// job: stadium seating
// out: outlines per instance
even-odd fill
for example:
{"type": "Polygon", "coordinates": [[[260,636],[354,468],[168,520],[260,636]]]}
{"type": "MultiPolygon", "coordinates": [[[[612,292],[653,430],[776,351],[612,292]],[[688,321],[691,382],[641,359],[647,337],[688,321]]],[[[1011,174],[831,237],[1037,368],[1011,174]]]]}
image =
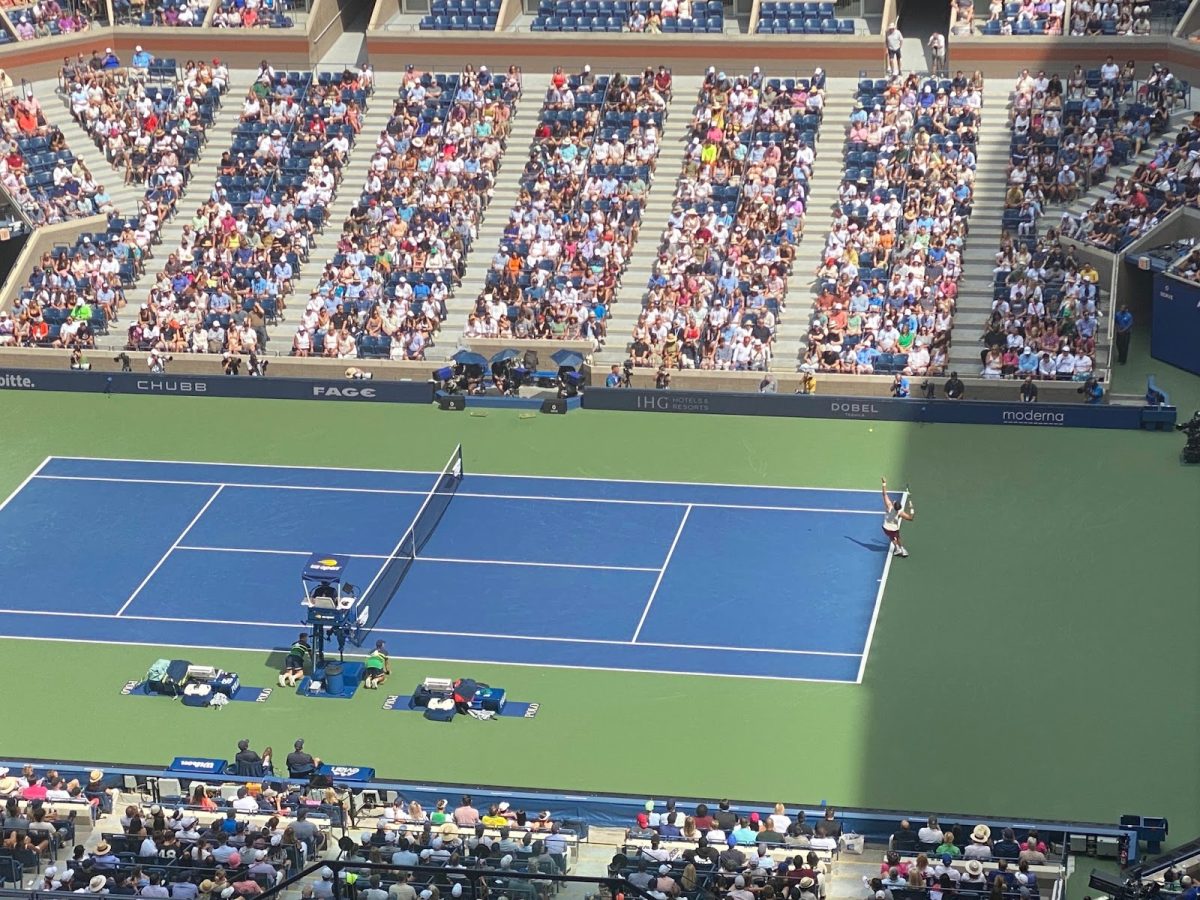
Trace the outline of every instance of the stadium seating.
{"type": "Polygon", "coordinates": [[[849,374],[938,374],[945,368],[974,188],[976,134],[982,102],[981,86],[964,78],[923,80],[913,75],[906,78],[860,79],[845,146],[845,168],[838,207],[825,246],[823,265],[818,273],[818,295],[801,369],[849,374]]]}
{"type": "Polygon", "coordinates": [[[292,344],[294,354],[344,358],[423,359],[446,315],[446,300],[462,276],[466,254],[489,198],[521,85],[515,67],[504,77],[468,68],[457,74],[416,73],[410,66],[358,203],[344,225],[336,256],[326,265],[292,344]],[[406,236],[399,240],[390,228],[398,217],[407,221],[406,236]],[[456,227],[450,237],[440,231],[443,221],[453,221],[456,227]]]}
{"type": "Polygon", "coordinates": [[[552,77],[535,135],[535,148],[522,173],[520,198],[512,211],[483,289],[466,326],[465,336],[603,340],[605,319],[637,234],[646,195],[654,177],[665,107],[670,95],[670,74],[648,68],[641,76],[593,76],[589,68],[570,77],[559,68],[552,77]]]}
{"type": "Polygon", "coordinates": [[[429,14],[423,17],[419,27],[424,30],[450,30],[495,31],[501,4],[499,0],[432,0],[429,14]]]}
{"type": "Polygon", "coordinates": [[[768,0],[762,3],[757,29],[758,34],[793,34],[854,35],[856,25],[852,19],[834,18],[834,4],[827,2],[800,2],[796,0],[768,0]]]}
{"type": "Polygon", "coordinates": [[[714,369],[767,369],[796,244],[803,229],[816,138],[824,106],[824,77],[819,69],[812,78],[765,79],[757,69],[749,76],[729,78],[710,69],[698,98],[683,170],[677,184],[675,201],[648,287],[643,311],[634,329],[631,357],[635,365],[714,369]]]}

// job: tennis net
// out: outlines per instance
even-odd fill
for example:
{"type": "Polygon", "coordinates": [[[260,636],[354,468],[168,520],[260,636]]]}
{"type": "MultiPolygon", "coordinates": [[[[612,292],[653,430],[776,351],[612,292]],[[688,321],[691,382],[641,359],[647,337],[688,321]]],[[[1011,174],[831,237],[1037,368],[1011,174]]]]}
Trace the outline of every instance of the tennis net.
{"type": "Polygon", "coordinates": [[[454,496],[463,477],[461,443],[454,450],[448,462],[416,514],[411,524],[376,575],[359,598],[355,616],[356,628],[353,643],[360,647],[377,623],[401,584],[419,553],[431,536],[454,496]]]}

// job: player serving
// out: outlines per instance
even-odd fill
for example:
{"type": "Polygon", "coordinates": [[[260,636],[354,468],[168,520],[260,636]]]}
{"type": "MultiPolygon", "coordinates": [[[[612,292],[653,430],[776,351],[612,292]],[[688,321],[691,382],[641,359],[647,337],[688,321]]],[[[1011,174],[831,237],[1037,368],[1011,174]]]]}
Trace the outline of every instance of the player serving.
{"type": "Polygon", "coordinates": [[[906,509],[900,500],[893,501],[888,495],[886,478],[882,478],[882,490],[885,516],[882,528],[892,545],[892,552],[893,556],[907,557],[910,553],[902,544],[900,534],[901,526],[903,521],[910,521],[914,519],[915,510],[910,501],[906,509]]]}

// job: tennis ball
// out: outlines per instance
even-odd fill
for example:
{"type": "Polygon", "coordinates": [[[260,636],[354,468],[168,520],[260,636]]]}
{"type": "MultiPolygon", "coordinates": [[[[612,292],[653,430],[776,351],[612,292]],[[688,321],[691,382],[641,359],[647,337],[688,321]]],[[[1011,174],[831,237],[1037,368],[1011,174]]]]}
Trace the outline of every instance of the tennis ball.
{"type": "Polygon", "coordinates": [[[873,427],[870,427],[868,430],[869,432],[873,432],[873,427]]]}

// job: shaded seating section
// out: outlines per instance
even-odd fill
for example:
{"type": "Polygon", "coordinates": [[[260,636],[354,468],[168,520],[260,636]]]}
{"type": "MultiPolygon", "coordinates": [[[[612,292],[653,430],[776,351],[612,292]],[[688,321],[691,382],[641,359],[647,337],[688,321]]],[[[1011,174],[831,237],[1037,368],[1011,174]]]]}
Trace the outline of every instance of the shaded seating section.
{"type": "Polygon", "coordinates": [[[522,173],[520,193],[465,331],[467,336],[604,340],[604,323],[637,235],[647,194],[654,178],[671,79],[665,69],[646,69],[640,76],[579,74],[568,76],[559,68],[552,77],[535,133],[534,147],[522,173]]]}
{"type": "Polygon", "coordinates": [[[818,272],[817,296],[801,370],[852,374],[939,374],[945,367],[974,187],[976,134],[982,107],[982,85],[964,79],[922,79],[915,75],[885,79],[860,78],[844,151],[845,166],[839,198],[818,272]]]}
{"type": "Polygon", "coordinates": [[[769,366],[777,323],[784,312],[787,281],[803,227],[816,138],[824,107],[824,74],[818,69],[811,78],[764,79],[757,71],[750,76],[728,77],[710,70],[700,92],[674,202],[633,337],[632,354],[634,365],[713,369],[764,370],[769,366]]]}
{"type": "Polygon", "coordinates": [[[140,27],[199,27],[203,25],[210,5],[209,0],[113,0],[114,16],[119,24],[134,24],[140,27]]]}
{"type": "Polygon", "coordinates": [[[290,28],[295,25],[294,19],[287,14],[292,7],[291,0],[261,0],[257,3],[240,0],[222,0],[213,15],[212,26],[220,28],[270,28],[277,29],[290,28]]]}
{"type": "Polygon", "coordinates": [[[315,236],[322,228],[369,93],[369,83],[357,72],[277,72],[264,65],[246,97],[230,149],[222,153],[211,192],[185,226],[179,245],[170,251],[150,289],[149,297],[129,329],[128,347],[171,351],[250,353],[263,350],[267,336],[265,326],[282,310],[315,236]]]}
{"type": "Polygon", "coordinates": [[[532,30],[558,32],[620,32],[626,29],[632,8],[630,0],[540,0],[537,14],[532,24],[532,30]]]}
{"type": "Polygon", "coordinates": [[[767,0],[762,3],[757,29],[758,34],[795,34],[854,35],[855,25],[853,18],[835,18],[833,2],[788,2],[784,0],[767,0]]]}
{"type": "MultiPolygon", "coordinates": [[[[7,9],[8,20],[12,23],[17,40],[25,41],[86,32],[98,25],[108,24],[108,15],[105,4],[87,0],[44,0],[34,4],[15,4],[7,9]]],[[[0,38],[0,43],[11,41],[12,37],[5,31],[4,38],[0,38]]]]}
{"type": "Polygon", "coordinates": [[[424,30],[454,30],[495,31],[501,4],[501,0],[432,0],[429,13],[420,20],[420,28],[424,30]]]}
{"type": "Polygon", "coordinates": [[[0,110],[0,123],[10,138],[4,154],[0,159],[0,178],[6,190],[36,224],[50,224],[97,214],[105,205],[104,195],[97,201],[99,188],[95,176],[71,151],[62,132],[47,120],[38,97],[19,94],[5,99],[0,110]]]}
{"type": "Polygon", "coordinates": [[[293,354],[344,358],[423,358],[446,315],[446,301],[464,272],[465,259],[492,191],[522,85],[514,67],[506,77],[467,67],[460,73],[419,73],[411,66],[406,72],[390,119],[380,137],[359,202],[343,225],[337,253],[325,267],[293,340],[293,354]]]}
{"type": "Polygon", "coordinates": [[[1084,0],[1072,4],[1071,11],[1070,34],[1074,36],[1105,36],[1146,35],[1171,31],[1186,11],[1187,4],[1178,0],[1118,0],[1102,3],[1097,0],[1084,0]]]}
{"type": "Polygon", "coordinates": [[[1062,35],[1066,5],[1062,0],[1050,3],[1043,0],[991,0],[989,17],[979,29],[984,35],[1015,35],[1020,36],[1043,35],[1062,35]]]}

